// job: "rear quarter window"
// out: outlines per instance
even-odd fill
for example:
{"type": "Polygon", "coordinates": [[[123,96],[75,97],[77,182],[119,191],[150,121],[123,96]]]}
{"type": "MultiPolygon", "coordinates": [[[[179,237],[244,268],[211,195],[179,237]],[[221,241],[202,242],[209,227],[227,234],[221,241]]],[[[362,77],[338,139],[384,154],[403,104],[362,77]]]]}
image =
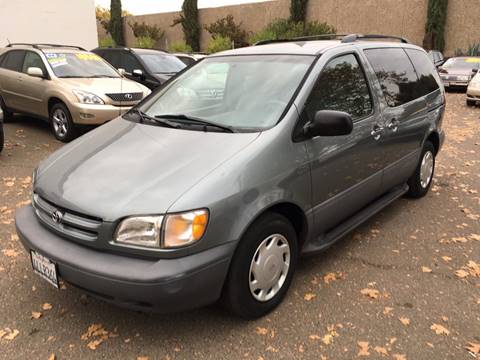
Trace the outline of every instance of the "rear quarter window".
{"type": "Polygon", "coordinates": [[[364,52],[373,68],[376,75],[379,81],[388,106],[395,107],[416,99],[418,97],[417,92],[418,80],[417,75],[413,66],[405,51],[401,48],[380,48],[376,49],[366,49],[364,52]]]}
{"type": "Polygon", "coordinates": [[[25,51],[21,50],[15,50],[7,52],[5,55],[4,53],[5,58],[2,62],[2,68],[3,68],[14,71],[21,72],[23,64],[25,53],[25,51]]]}
{"type": "Polygon", "coordinates": [[[406,52],[413,64],[417,73],[418,79],[418,84],[417,95],[422,96],[430,93],[438,89],[440,81],[438,74],[434,66],[431,62],[425,53],[419,50],[411,49],[405,49],[406,52]]]}

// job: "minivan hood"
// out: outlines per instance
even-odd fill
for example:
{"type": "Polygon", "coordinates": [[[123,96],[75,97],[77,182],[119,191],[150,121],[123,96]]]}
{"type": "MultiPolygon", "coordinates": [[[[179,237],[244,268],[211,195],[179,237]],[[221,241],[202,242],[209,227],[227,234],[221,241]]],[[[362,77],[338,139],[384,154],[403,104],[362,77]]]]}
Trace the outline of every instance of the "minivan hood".
{"type": "Polygon", "coordinates": [[[60,207],[84,214],[102,218],[106,221],[113,221],[126,216],[142,214],[160,214],[165,212],[178,198],[209,173],[253,142],[260,133],[226,133],[180,130],[135,123],[119,118],[85,135],[56,152],[38,168],[34,191],[47,200],[60,207]]]}
{"type": "Polygon", "coordinates": [[[72,89],[78,89],[90,92],[100,96],[104,94],[111,93],[141,92],[144,92],[144,87],[138,83],[128,79],[124,78],[60,78],[63,84],[69,85],[72,89]]]}

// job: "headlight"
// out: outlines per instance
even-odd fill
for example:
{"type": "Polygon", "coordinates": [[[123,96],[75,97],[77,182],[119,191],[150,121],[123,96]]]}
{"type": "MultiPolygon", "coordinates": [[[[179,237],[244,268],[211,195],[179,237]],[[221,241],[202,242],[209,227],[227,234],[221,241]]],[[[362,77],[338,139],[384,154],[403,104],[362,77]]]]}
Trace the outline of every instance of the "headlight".
{"type": "Polygon", "coordinates": [[[165,221],[165,226],[163,246],[166,248],[174,248],[189,245],[201,239],[205,232],[208,221],[208,210],[198,210],[195,211],[177,214],[167,215],[165,221]]]}
{"type": "Polygon", "coordinates": [[[86,92],[82,90],[73,90],[73,92],[76,96],[78,99],[80,103],[89,104],[104,104],[104,101],[98,96],[92,93],[86,92]]]}
{"type": "Polygon", "coordinates": [[[124,219],[117,228],[115,235],[115,243],[122,245],[130,245],[149,248],[176,248],[189,245],[201,239],[205,232],[208,221],[208,211],[205,209],[181,213],[162,216],[137,216],[124,219]]]}

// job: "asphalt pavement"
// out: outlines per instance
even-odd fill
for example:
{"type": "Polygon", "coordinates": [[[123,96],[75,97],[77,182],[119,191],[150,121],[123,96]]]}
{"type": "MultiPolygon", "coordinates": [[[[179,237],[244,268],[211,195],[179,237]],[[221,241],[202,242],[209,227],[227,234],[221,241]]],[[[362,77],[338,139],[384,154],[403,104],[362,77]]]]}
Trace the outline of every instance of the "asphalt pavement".
{"type": "Polygon", "coordinates": [[[444,122],[447,140],[438,158],[434,183],[430,193],[421,200],[400,199],[322,254],[302,260],[289,292],[283,304],[269,316],[250,322],[233,317],[217,305],[180,314],[156,315],[124,310],[92,298],[68,284],[58,291],[32,272],[29,258],[14,231],[14,209],[29,203],[32,171],[36,165],[63,144],[55,140],[47,124],[35,119],[20,117],[5,125],[6,147],[0,155],[0,359],[270,359],[392,359],[397,360],[480,359],[480,108],[467,108],[464,93],[449,93],[447,97],[447,111],[444,122]]]}

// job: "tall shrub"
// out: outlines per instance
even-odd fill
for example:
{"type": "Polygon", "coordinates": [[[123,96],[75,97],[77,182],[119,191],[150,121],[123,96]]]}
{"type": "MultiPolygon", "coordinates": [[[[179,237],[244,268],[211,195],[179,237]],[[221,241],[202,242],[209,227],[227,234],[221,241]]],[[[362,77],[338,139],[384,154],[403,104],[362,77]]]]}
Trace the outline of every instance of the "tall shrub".
{"type": "Polygon", "coordinates": [[[219,19],[213,23],[212,23],[204,28],[213,36],[211,37],[215,39],[219,37],[228,38],[233,41],[235,48],[241,47],[248,46],[248,33],[242,27],[242,23],[237,24],[234,19],[232,15],[227,15],[226,17],[219,19]]]}
{"type": "Polygon", "coordinates": [[[308,0],[291,0],[290,7],[290,20],[294,22],[305,22],[307,9],[308,0]]]}
{"type": "Polygon", "coordinates": [[[122,11],[122,7],[121,0],[111,0],[111,5],[110,12],[111,16],[109,24],[109,32],[117,45],[121,46],[125,45],[123,29],[122,11]]]}
{"type": "Polygon", "coordinates": [[[445,28],[447,13],[448,4],[448,0],[428,0],[428,8],[426,25],[425,30],[425,35],[423,43],[423,47],[429,50],[433,49],[436,50],[443,51],[445,46],[445,28]]]}
{"type": "Polygon", "coordinates": [[[197,0],[184,0],[182,7],[182,12],[179,17],[174,20],[172,27],[181,23],[186,43],[196,52],[200,51],[200,26],[198,16],[198,11],[197,0]]]}

